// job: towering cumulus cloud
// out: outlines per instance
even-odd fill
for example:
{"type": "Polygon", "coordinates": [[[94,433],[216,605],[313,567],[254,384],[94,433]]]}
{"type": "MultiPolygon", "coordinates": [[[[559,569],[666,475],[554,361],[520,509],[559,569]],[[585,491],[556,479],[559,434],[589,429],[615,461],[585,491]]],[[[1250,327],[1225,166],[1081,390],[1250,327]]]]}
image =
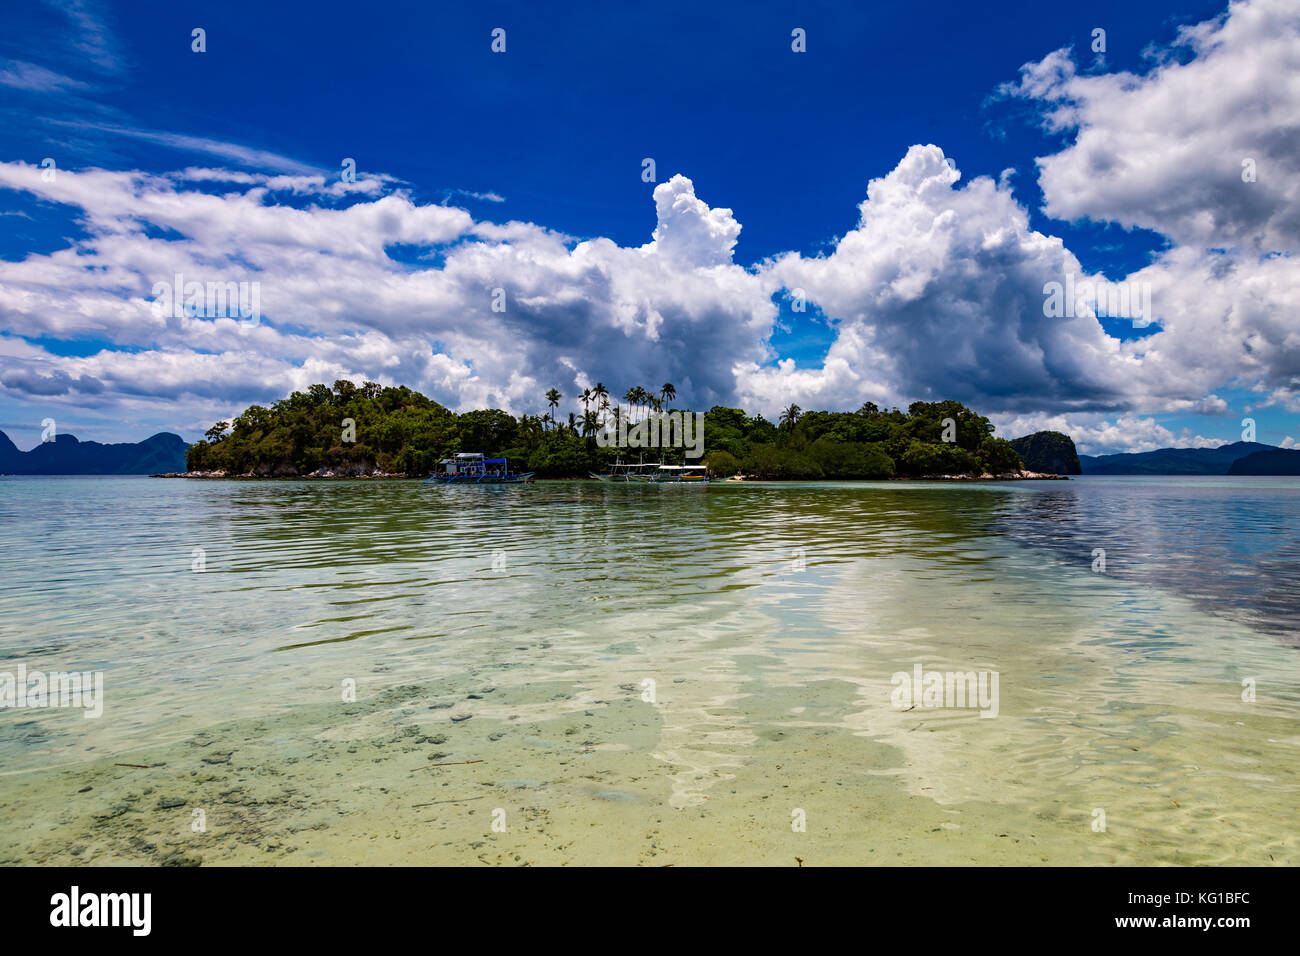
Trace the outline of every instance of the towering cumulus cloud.
{"type": "Polygon", "coordinates": [[[711,209],[682,175],[655,188],[658,225],[646,246],[622,247],[603,237],[581,242],[534,224],[477,222],[464,209],[418,204],[380,179],[344,184],[317,176],[261,176],[203,168],[162,176],[136,172],[64,171],[49,182],[30,164],[0,164],[0,185],[74,209],[86,234],[64,250],[0,264],[0,313],[11,336],[0,341],[0,384],[14,395],[78,407],[146,409],[162,398],[185,408],[195,424],[316,381],[370,378],[419,388],[453,408],[496,406],[518,411],[536,408],[545,389],[555,384],[570,392],[595,382],[673,381],[696,401],[724,400],[734,392],[729,362],[737,356],[761,361],[775,314],[769,281],[731,262],[740,226],[726,209],[711,209]],[[186,282],[258,282],[262,322],[157,309],[153,289],[180,274],[186,282]],[[52,339],[90,339],[107,343],[87,356],[67,356],[31,343],[52,339]]]}
{"type": "Polygon", "coordinates": [[[776,259],[768,269],[787,289],[799,290],[839,326],[823,370],[800,372],[791,367],[738,369],[743,394],[756,396],[783,388],[793,397],[816,404],[865,400],[954,398],[1003,409],[1066,409],[1112,405],[1123,401],[1126,368],[1135,363],[1088,312],[1067,321],[1045,315],[1043,285],[1068,273],[1083,277],[1081,266],[1060,241],[1029,229],[1026,213],[1007,188],[983,176],[958,188],[960,174],[936,146],[913,146],[892,173],[870,183],[857,227],[840,239],[831,255],[811,259],[794,253],[776,259]]]}
{"type": "Polygon", "coordinates": [[[711,209],[695,195],[693,183],[683,175],[675,175],[671,180],[656,187],[654,193],[658,223],[654,233],[654,242],[645,248],[673,261],[693,266],[730,265],[734,246],[741,230],[730,209],[711,209]]]}
{"type": "Polygon", "coordinates": [[[1047,215],[1064,220],[1095,219],[1158,231],[1180,246],[1234,248],[1261,253],[1295,247],[1300,240],[1300,88],[1293,79],[1300,73],[1300,6],[1290,0],[1257,0],[1232,5],[1223,17],[1181,30],[1173,48],[1191,56],[1174,60],[1173,51],[1144,77],[1125,72],[1082,76],[1064,49],[1023,68],[1020,83],[1007,90],[1041,102],[1049,128],[1073,133],[1076,141],[1064,151],[1038,160],[1047,215]]]}
{"type": "Polygon", "coordinates": [[[1152,50],[1155,61],[1147,74],[1080,74],[1068,49],[1023,67],[1020,80],[1001,91],[1038,105],[1046,129],[1073,135],[1073,144],[1037,162],[1046,215],[1062,220],[1107,222],[1159,232],[1169,245],[1149,266],[1131,275],[1106,277],[1149,290],[1158,326],[1154,334],[1128,342],[1109,337],[1089,310],[1068,321],[1043,316],[1043,286],[1072,273],[1078,281],[1094,280],[1059,240],[1029,229],[1026,213],[1003,184],[979,177],[963,187],[937,147],[913,147],[892,174],[871,182],[858,225],[826,257],[778,256],[766,268],[786,289],[798,289],[838,326],[823,368],[736,366],[741,394],[752,403],[848,404],[848,399],[898,400],[950,395],[976,404],[1016,430],[1054,426],[1122,448],[1204,439],[1174,434],[1132,413],[1183,412],[1222,415],[1227,406],[1212,390],[1234,385],[1257,394],[1256,404],[1300,410],[1300,269],[1300,84],[1300,7],[1284,0],[1234,3],[1222,17],[1181,30],[1172,50],[1152,50]]]}
{"type": "Polygon", "coordinates": [[[1133,280],[1151,283],[1163,331],[1145,341],[1140,372],[1132,386],[1132,406],[1145,410],[1180,409],[1217,386],[1235,382],[1256,392],[1260,405],[1278,404],[1300,412],[1300,331],[1295,320],[1300,302],[1300,270],[1294,266],[1300,247],[1300,83],[1300,6],[1289,0],[1255,0],[1232,4],[1223,16],[1181,30],[1171,50],[1152,51],[1158,62],[1145,74],[1080,75],[1068,51],[1060,50],[1022,69],[1020,81],[1004,90],[1040,104],[1047,128],[1074,135],[1071,146],[1037,161],[1047,214],[1060,219],[1106,221],[1155,231],[1169,240],[1170,247],[1133,280]]]}

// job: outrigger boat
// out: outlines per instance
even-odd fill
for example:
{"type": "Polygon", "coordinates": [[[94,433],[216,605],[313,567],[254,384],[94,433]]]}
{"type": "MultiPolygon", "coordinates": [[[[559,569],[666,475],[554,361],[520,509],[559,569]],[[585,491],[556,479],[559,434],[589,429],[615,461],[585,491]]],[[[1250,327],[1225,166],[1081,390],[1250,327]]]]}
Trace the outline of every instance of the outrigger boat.
{"type": "Polygon", "coordinates": [[[651,483],[707,483],[709,479],[707,465],[659,465],[657,470],[649,479],[651,483]]]}
{"type": "Polygon", "coordinates": [[[508,460],[504,458],[488,459],[481,453],[458,453],[453,457],[439,460],[439,468],[424,483],[434,482],[444,484],[515,484],[532,482],[534,472],[519,473],[510,471],[508,460]]]}
{"type": "Polygon", "coordinates": [[[610,472],[603,474],[589,473],[591,478],[604,482],[650,482],[660,465],[656,463],[624,463],[617,460],[611,467],[610,472]]]}

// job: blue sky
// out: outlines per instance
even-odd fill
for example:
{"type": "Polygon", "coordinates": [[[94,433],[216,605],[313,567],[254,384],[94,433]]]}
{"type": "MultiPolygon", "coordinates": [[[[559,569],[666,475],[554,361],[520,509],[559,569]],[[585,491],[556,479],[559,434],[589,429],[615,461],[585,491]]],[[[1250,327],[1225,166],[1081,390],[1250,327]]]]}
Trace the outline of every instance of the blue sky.
{"type": "Polygon", "coordinates": [[[0,427],[27,448],[48,414],[78,437],[128,441],[164,428],[194,439],[207,422],[323,377],[360,376],[417,387],[450,406],[538,411],[551,384],[569,395],[597,379],[617,388],[676,380],[682,403],[846,408],[952,395],[993,416],[1002,433],[1061,426],[1093,452],[1239,439],[1243,415],[1255,417],[1262,442],[1300,438],[1293,281],[1294,222],[1280,211],[1294,196],[1296,111],[1261,74],[1256,126],[1221,91],[1261,36],[1271,45],[1259,62],[1294,63],[1297,16],[1279,1],[1257,0],[1226,20],[1224,3],[942,4],[656,4],[651,6],[498,4],[80,3],[9,5],[0,16],[0,271],[0,427]],[[1039,317],[1042,284],[1077,267],[1079,274],[1145,278],[1155,289],[1155,326],[1087,316],[1064,333],[1039,317]],[[179,262],[200,280],[261,280],[266,320],[249,332],[174,316],[151,322],[145,305],[179,262]],[[1245,156],[1267,171],[1249,194],[1233,192],[1245,156]],[[505,287],[512,310],[495,317],[476,296],[505,287]],[[64,178],[48,187],[28,183],[46,156],[64,178]],[[355,158],[361,182],[345,190],[338,174],[344,157],[355,158]],[[957,191],[955,233],[934,228],[949,200],[957,191]],[[795,312],[789,291],[802,281],[811,307],[795,312]],[[869,216],[859,209],[873,180],[883,181],[869,216]],[[946,184],[935,157],[951,159],[961,177],[946,184]],[[791,51],[792,29],[806,30],[807,53],[791,51]],[[506,29],[506,52],[489,49],[495,27],[506,29]],[[206,30],[206,52],[191,50],[192,28],[206,30]],[[1051,266],[1047,240],[1057,240],[1067,259],[1051,266]],[[1094,28],[1106,30],[1104,55],[1091,52],[1094,28]],[[643,158],[655,159],[656,182],[642,181],[643,158]],[[358,229],[355,254],[339,234],[358,229]],[[893,261],[881,251],[902,234],[893,261]]]}

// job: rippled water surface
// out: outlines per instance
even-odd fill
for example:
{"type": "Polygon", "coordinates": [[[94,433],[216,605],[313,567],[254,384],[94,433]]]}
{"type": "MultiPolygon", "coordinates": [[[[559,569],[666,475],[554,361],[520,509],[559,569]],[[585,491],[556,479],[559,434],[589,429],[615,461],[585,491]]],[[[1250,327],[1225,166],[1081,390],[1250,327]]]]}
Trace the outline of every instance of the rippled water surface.
{"type": "Polygon", "coordinates": [[[103,671],[105,714],[92,721],[71,710],[0,710],[0,862],[447,863],[847,863],[1296,863],[1300,480],[1107,478],[999,484],[732,484],[665,488],[565,481],[504,488],[440,488],[405,482],[215,482],[118,478],[0,478],[0,669],[103,671]],[[969,709],[892,706],[892,676],[919,664],[926,670],[999,673],[997,718],[969,709]],[[211,824],[201,833],[190,826],[196,808],[211,824]]]}

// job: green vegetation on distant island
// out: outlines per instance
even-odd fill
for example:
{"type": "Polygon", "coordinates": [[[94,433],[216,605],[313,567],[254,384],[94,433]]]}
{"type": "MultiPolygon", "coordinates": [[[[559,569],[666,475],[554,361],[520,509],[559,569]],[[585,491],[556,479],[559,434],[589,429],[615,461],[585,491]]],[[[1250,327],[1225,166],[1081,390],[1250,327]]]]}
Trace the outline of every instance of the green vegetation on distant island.
{"type": "Polygon", "coordinates": [[[1083,473],[1074,442],[1068,435],[1054,431],[1041,431],[1009,441],[1026,468],[1035,472],[1065,475],[1078,475],[1083,473]]]}
{"type": "MultiPolygon", "coordinates": [[[[266,407],[252,405],[231,423],[219,422],[187,452],[188,471],[276,477],[386,473],[424,477],[440,459],[464,450],[508,458],[517,469],[535,471],[539,477],[581,477],[605,470],[617,459],[683,463],[682,448],[600,448],[595,437],[603,417],[630,411],[610,406],[610,394],[601,384],[578,395],[584,411],[559,421],[555,414],[562,396],[554,388],[547,393],[548,414],[515,417],[496,408],[456,414],[412,389],[343,381],[329,387],[319,383],[266,407]]],[[[803,411],[792,404],[775,423],[739,409],[715,406],[704,417],[704,461],[719,477],[740,474],[769,479],[878,479],[899,476],[1000,474],[1018,471],[1022,463],[1011,443],[993,436],[994,425],[956,401],[913,403],[906,412],[866,403],[855,412],[803,411]]],[[[630,403],[658,412],[676,392],[667,384],[656,395],[637,387],[622,397],[630,403]]]]}

